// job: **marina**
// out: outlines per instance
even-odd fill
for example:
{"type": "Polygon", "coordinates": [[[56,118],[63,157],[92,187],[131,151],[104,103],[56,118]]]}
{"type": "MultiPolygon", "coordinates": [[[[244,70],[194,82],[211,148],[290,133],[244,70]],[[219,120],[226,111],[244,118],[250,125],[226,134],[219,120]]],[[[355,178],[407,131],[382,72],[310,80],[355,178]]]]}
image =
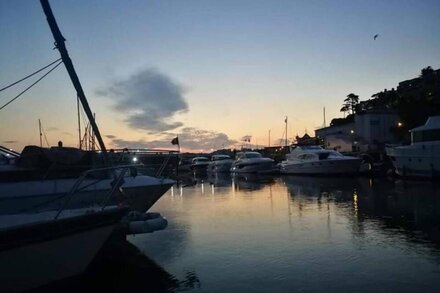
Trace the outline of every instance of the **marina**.
{"type": "Polygon", "coordinates": [[[229,292],[319,292],[324,290],[342,292],[347,291],[372,292],[437,292],[440,287],[440,237],[439,230],[440,196],[438,186],[433,182],[372,180],[365,178],[326,178],[318,177],[251,175],[247,177],[233,177],[226,175],[197,178],[198,182],[195,186],[182,188],[174,187],[158,201],[153,210],[168,216],[169,224],[166,230],[155,233],[127,237],[129,243],[136,246],[135,263],[126,254],[114,269],[113,275],[104,267],[98,267],[93,279],[72,284],[81,288],[115,288],[121,292],[134,288],[155,292],[229,292]],[[156,276],[166,272],[166,276],[151,278],[146,282],[142,274],[148,269],[148,274],[156,276]],[[155,264],[140,262],[145,257],[155,264]],[[109,273],[98,278],[100,271],[109,273]]]}
{"type": "MultiPolygon", "coordinates": [[[[440,70],[424,64],[429,60],[438,67],[438,56],[425,51],[426,59],[406,56],[405,39],[384,27],[369,38],[356,38],[340,20],[340,10],[325,3],[258,3],[195,3],[135,1],[129,4],[110,0],[106,4],[58,2],[53,10],[48,0],[24,3],[8,1],[0,4],[0,38],[7,40],[1,50],[0,94],[14,95],[0,104],[0,292],[438,292],[440,287],[440,70]],[[69,51],[74,54],[86,82],[82,85],[69,51]],[[56,56],[56,60],[25,76],[26,71],[56,56]],[[342,28],[351,41],[342,45],[338,31],[342,28]],[[69,42],[61,30],[53,11],[59,11],[61,25],[69,35],[69,42]],[[24,56],[31,43],[36,56],[24,56]],[[313,38],[298,28],[304,23],[313,38]],[[166,73],[173,69],[177,79],[166,73]],[[64,73],[50,74],[65,67],[64,73]]],[[[387,26],[397,27],[412,39],[424,40],[430,49],[440,46],[439,41],[407,24],[426,20],[430,27],[440,28],[430,6],[440,8],[438,3],[404,8],[382,3],[381,14],[398,10],[413,17],[385,20],[387,26]]],[[[377,17],[376,12],[348,2],[343,6],[365,21],[377,17]]],[[[354,31],[365,36],[365,24],[352,22],[354,31]]]]}

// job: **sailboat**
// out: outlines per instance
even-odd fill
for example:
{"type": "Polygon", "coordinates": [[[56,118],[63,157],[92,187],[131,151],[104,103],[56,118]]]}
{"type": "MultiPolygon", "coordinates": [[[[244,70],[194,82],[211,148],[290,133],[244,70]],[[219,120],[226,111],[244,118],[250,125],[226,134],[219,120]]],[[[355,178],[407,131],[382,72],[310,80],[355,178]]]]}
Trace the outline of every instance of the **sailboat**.
{"type": "MultiPolygon", "coordinates": [[[[42,209],[51,210],[58,209],[63,204],[64,196],[72,193],[76,194],[70,202],[70,206],[80,208],[88,206],[93,202],[102,202],[109,191],[113,190],[128,201],[132,211],[146,212],[175,182],[169,179],[143,175],[134,168],[141,166],[128,165],[116,166],[112,163],[78,77],[64,43],[65,39],[59,29],[50,7],[48,1],[41,1],[41,3],[61,57],[77,93],[78,98],[89,121],[91,128],[100,148],[100,152],[89,152],[61,146],[49,148],[45,148],[34,146],[28,146],[9,164],[0,164],[0,214],[16,213],[25,210],[42,209]]],[[[118,198],[110,198],[111,203],[117,203],[118,198]]]]}
{"type": "Polygon", "coordinates": [[[78,149],[60,147],[45,149],[34,146],[28,147],[20,154],[2,149],[5,154],[1,164],[0,179],[0,264],[1,290],[8,292],[19,292],[32,289],[46,284],[82,273],[129,210],[147,210],[174,182],[170,180],[138,176],[135,166],[112,166],[103,141],[80,83],[66,49],[63,37],[55,20],[48,0],[40,0],[43,9],[55,40],[56,47],[60,52],[62,60],[68,72],[101,149],[99,156],[104,166],[82,172],[78,167],[85,154],[78,149]],[[57,169],[58,176],[44,178],[44,162],[48,163],[49,167],[57,169]],[[120,200],[124,194],[124,188],[133,196],[124,202],[120,200]],[[148,195],[151,186],[159,187],[158,192],[148,195]]]}

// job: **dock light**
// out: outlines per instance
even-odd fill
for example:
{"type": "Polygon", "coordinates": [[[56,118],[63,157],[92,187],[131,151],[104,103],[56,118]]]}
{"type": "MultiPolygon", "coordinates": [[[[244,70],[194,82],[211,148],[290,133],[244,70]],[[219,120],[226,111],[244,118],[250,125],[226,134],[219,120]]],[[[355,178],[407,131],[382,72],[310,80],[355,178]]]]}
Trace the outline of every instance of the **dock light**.
{"type": "Polygon", "coordinates": [[[399,122],[397,124],[398,127],[402,127],[403,125],[403,123],[399,122]]]}
{"type": "Polygon", "coordinates": [[[138,161],[137,157],[133,157],[132,161],[133,159],[133,162],[137,162],[138,161]]]}
{"type": "Polygon", "coordinates": [[[353,134],[354,134],[354,130],[350,130],[350,133],[353,134]]]}

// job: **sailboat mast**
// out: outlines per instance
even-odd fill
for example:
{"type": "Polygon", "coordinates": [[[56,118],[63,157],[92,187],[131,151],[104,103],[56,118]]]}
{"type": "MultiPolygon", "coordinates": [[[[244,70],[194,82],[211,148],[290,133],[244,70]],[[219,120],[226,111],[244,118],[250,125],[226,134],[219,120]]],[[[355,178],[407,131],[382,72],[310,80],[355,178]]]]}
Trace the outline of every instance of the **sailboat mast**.
{"type": "Polygon", "coordinates": [[[82,149],[81,136],[81,130],[80,113],[79,98],[77,95],[77,112],[78,132],[78,136],[79,140],[78,141],[79,149],[82,149]]]}
{"type": "Polygon", "coordinates": [[[42,120],[38,119],[39,125],[39,132],[40,144],[40,148],[42,148],[42,130],[41,121],[42,120]]]}
{"type": "Polygon", "coordinates": [[[59,51],[63,62],[69,75],[72,82],[77,92],[78,97],[90,122],[93,132],[97,139],[105,161],[107,161],[107,154],[105,145],[97,125],[94,119],[93,114],[91,110],[80,82],[66,48],[65,43],[65,39],[62,35],[53,14],[48,0],[40,0],[42,7],[47,18],[48,23],[54,38],[56,47],[59,51]]]}
{"type": "Polygon", "coordinates": [[[286,116],[285,119],[285,125],[286,123],[285,128],[285,136],[286,134],[285,141],[285,145],[287,148],[288,142],[288,140],[287,135],[288,137],[287,130],[288,120],[288,116],[286,116]]]}

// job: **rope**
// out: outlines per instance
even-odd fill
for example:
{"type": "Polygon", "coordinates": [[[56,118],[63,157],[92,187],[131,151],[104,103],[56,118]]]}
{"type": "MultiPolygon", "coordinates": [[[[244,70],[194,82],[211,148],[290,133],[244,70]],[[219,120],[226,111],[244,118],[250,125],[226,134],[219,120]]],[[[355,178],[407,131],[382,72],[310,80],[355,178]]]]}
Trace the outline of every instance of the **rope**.
{"type": "Polygon", "coordinates": [[[1,105],[0,110],[4,109],[7,106],[14,101],[28,90],[31,88],[45,77],[55,69],[61,64],[64,63],[61,61],[36,81],[29,86],[24,90],[12,99],[2,106],[1,105]]]}
{"type": "Polygon", "coordinates": [[[7,86],[0,89],[0,92],[19,83],[36,74],[49,67],[57,62],[61,60],[61,58],[59,58],[46,66],[23,78],[7,86]]]}

